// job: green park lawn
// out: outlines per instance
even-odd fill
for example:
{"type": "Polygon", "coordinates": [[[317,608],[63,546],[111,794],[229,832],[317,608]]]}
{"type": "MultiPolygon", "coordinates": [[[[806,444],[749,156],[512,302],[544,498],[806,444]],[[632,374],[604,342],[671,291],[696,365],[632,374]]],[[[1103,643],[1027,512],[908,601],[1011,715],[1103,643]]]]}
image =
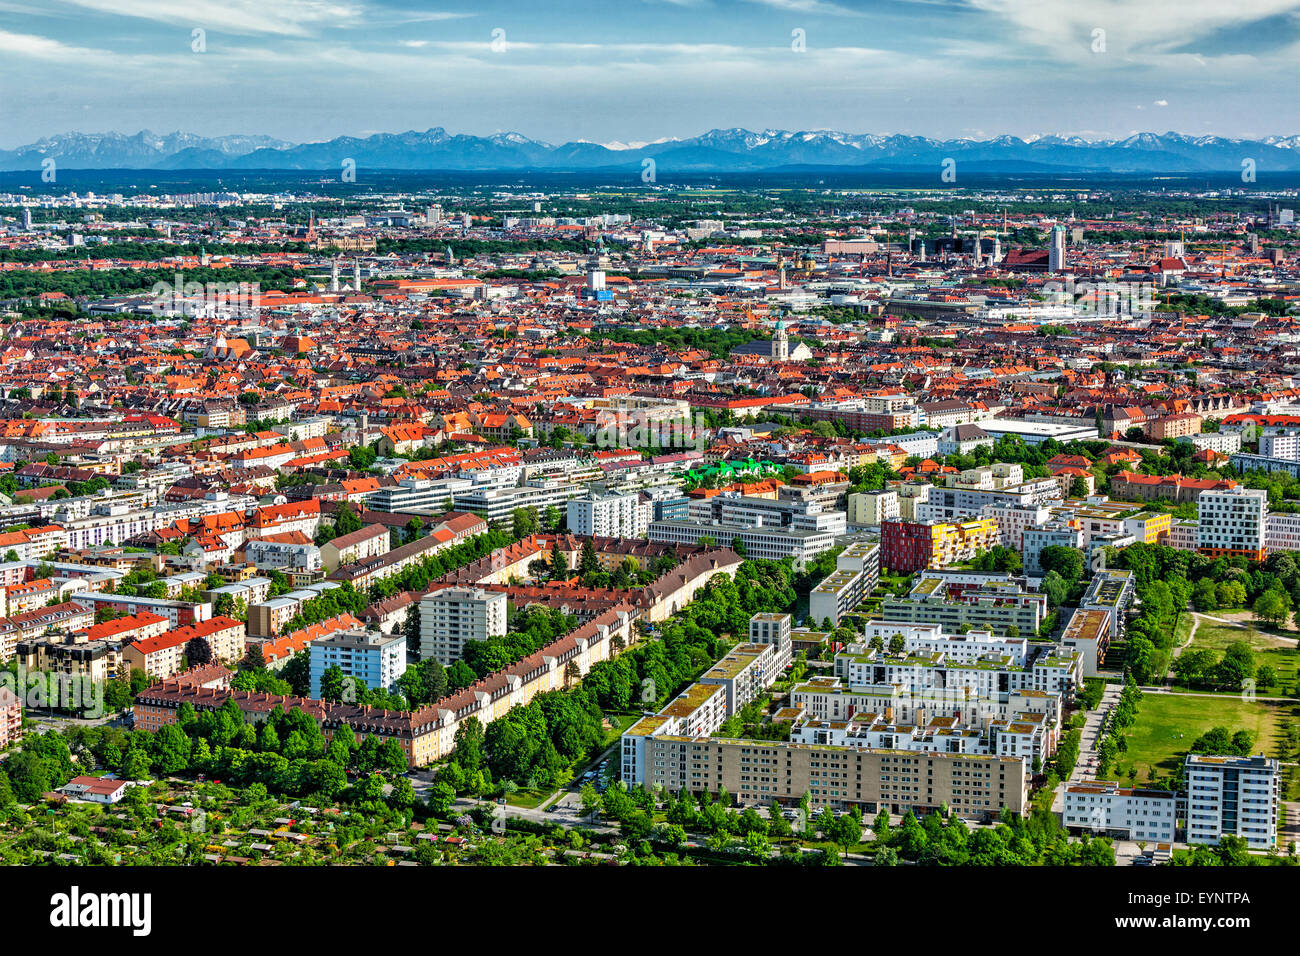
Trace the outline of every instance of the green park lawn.
{"type": "Polygon", "coordinates": [[[1225,726],[1231,733],[1244,728],[1255,736],[1255,749],[1271,756],[1279,756],[1279,721],[1296,712],[1296,706],[1266,701],[1248,701],[1226,696],[1209,697],[1178,694],[1158,694],[1146,693],[1139,704],[1136,722],[1125,734],[1129,748],[1118,755],[1121,781],[1127,782],[1130,768],[1136,767],[1138,783],[1174,773],[1192,744],[1204,732],[1216,726],[1225,726]]]}

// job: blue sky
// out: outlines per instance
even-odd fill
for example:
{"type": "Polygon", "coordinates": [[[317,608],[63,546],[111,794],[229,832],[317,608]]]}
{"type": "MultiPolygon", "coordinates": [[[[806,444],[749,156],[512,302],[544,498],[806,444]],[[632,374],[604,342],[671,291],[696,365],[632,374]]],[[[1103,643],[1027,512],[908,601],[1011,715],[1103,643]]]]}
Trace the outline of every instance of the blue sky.
{"type": "Polygon", "coordinates": [[[437,126],[480,135],[509,130],[549,141],[644,142],[732,126],[915,134],[945,138],[1070,133],[1096,138],[1147,131],[1248,136],[1300,133],[1300,0],[592,0],[434,0],[0,0],[0,147],[11,147],[64,131],[184,130],[203,134],[262,133],[299,141],[437,126]],[[202,30],[204,52],[194,52],[194,30],[202,30]],[[794,31],[802,31],[804,51],[795,51],[794,31]]]}

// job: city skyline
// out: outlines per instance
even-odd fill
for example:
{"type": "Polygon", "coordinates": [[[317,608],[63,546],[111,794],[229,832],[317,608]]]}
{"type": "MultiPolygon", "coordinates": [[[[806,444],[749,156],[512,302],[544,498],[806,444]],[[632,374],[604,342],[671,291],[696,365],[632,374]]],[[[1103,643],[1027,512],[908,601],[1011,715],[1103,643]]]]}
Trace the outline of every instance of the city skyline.
{"type": "Polygon", "coordinates": [[[260,134],[300,142],[438,126],[479,136],[509,131],[547,142],[637,143],[690,136],[710,128],[832,129],[962,139],[1065,134],[1108,140],[1155,129],[1249,139],[1300,131],[1300,114],[1293,95],[1300,30],[1300,2],[1257,0],[1234,5],[1153,3],[1134,9],[1106,0],[1051,4],[998,0],[843,0],[649,0],[621,5],[617,20],[592,0],[567,0],[520,11],[493,0],[475,5],[296,0],[266,10],[250,2],[165,4],[154,0],[54,0],[40,8],[20,0],[0,1],[0,81],[11,94],[0,149],[67,132],[187,131],[206,136],[260,134]]]}

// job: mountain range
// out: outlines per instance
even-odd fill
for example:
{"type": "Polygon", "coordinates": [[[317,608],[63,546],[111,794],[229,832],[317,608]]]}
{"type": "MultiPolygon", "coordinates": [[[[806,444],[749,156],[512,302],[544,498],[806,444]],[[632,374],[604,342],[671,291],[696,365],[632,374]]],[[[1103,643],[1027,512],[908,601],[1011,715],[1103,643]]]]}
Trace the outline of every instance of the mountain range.
{"type": "Polygon", "coordinates": [[[794,132],[777,130],[715,129],[698,136],[636,145],[576,141],[555,145],[510,132],[483,137],[450,133],[438,126],[422,132],[380,133],[362,138],[343,136],[323,142],[293,143],[259,135],[205,137],[187,133],[65,133],[0,153],[0,171],[35,170],[49,157],[64,169],[120,169],[338,171],[345,160],[352,159],[358,168],[404,171],[640,171],[646,158],[655,160],[656,174],[820,170],[906,172],[937,170],[946,158],[955,160],[959,170],[982,173],[1186,173],[1241,172],[1244,159],[1252,159],[1258,172],[1300,171],[1300,135],[1272,136],[1257,140],[1164,133],[1138,133],[1122,139],[1089,140],[1074,136],[944,140],[902,135],[854,134],[823,130],[794,132]]]}

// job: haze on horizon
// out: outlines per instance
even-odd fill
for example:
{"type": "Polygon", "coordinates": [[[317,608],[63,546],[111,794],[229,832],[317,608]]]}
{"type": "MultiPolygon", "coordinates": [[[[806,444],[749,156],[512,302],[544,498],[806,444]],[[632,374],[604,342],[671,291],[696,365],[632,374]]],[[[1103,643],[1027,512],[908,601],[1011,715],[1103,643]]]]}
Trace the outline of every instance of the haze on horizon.
{"type": "Polygon", "coordinates": [[[527,5],[496,0],[276,0],[0,0],[0,86],[7,102],[0,116],[0,149],[65,132],[187,131],[204,135],[263,134],[298,142],[438,126],[480,136],[508,130],[546,141],[636,142],[692,136],[714,127],[820,129],[978,139],[1063,133],[1096,139],[1147,131],[1254,138],[1300,133],[1300,0],[1191,0],[1130,3],[1105,0],[624,0],[538,0],[527,5]]]}

